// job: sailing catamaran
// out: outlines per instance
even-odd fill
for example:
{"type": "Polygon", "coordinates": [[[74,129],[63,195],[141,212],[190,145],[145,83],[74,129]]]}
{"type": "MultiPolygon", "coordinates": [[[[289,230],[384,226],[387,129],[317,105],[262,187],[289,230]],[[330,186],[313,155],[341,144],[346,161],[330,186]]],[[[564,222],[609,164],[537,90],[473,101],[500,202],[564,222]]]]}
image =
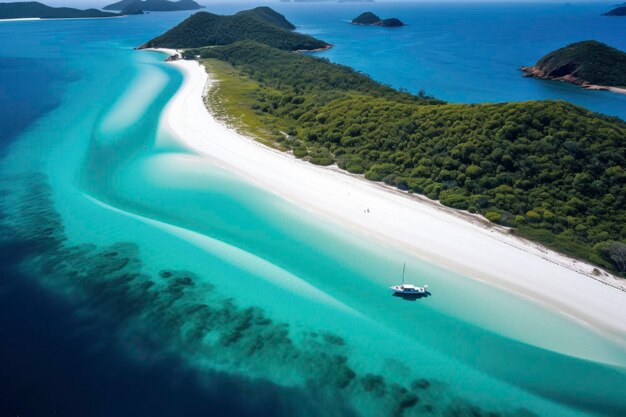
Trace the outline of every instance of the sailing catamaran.
{"type": "Polygon", "coordinates": [[[426,295],[428,292],[428,285],[421,286],[417,286],[410,284],[405,284],[405,277],[406,263],[404,263],[402,277],[402,284],[390,287],[394,293],[398,294],[409,295],[426,295]]]}

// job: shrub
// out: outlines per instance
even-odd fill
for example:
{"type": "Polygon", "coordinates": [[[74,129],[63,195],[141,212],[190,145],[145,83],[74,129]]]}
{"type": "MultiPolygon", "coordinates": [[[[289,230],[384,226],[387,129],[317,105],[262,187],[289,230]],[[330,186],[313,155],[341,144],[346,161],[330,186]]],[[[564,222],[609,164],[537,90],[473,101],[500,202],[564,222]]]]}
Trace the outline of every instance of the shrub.
{"type": "Polygon", "coordinates": [[[496,223],[500,223],[501,219],[501,213],[490,211],[492,212],[488,212],[485,214],[485,218],[490,221],[496,223]]]}

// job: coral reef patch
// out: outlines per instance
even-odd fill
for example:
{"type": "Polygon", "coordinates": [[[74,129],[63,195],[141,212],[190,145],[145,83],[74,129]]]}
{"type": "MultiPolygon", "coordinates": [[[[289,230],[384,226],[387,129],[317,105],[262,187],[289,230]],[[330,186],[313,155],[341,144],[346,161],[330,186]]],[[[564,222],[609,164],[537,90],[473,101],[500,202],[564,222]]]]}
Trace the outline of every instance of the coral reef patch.
{"type": "MultiPolygon", "coordinates": [[[[0,243],[3,259],[12,261],[21,271],[34,278],[46,288],[68,298],[82,310],[107,317],[120,324],[118,331],[133,340],[129,355],[156,358],[175,355],[185,358],[192,367],[231,374],[296,391],[318,404],[318,415],[407,416],[429,415],[487,417],[532,415],[525,410],[503,413],[486,410],[457,397],[445,383],[416,377],[406,386],[385,376],[358,370],[350,363],[351,346],[340,336],[316,328],[297,333],[288,324],[274,321],[260,308],[253,306],[240,306],[231,298],[221,295],[217,288],[191,271],[164,269],[155,274],[147,273],[141,259],[141,248],[131,242],[120,242],[103,247],[91,244],[72,245],[66,237],[61,218],[55,210],[51,192],[44,175],[33,174],[3,178],[2,201],[0,208],[0,243]]],[[[290,415],[317,415],[309,408],[303,407],[290,415]]]]}

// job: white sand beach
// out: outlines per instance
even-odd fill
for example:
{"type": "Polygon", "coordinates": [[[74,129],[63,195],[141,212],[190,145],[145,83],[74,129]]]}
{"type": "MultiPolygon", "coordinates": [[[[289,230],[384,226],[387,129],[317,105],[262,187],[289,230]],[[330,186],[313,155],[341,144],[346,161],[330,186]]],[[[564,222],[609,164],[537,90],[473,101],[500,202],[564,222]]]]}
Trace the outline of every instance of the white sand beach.
{"type": "Polygon", "coordinates": [[[608,91],[620,94],[626,94],[626,88],[622,88],[616,87],[607,86],[595,85],[590,84],[583,87],[590,90],[608,91]]]}
{"type": "Polygon", "coordinates": [[[289,201],[352,230],[464,275],[519,294],[565,314],[617,339],[626,340],[626,282],[603,272],[598,276],[592,275],[593,266],[567,257],[506,233],[506,229],[487,224],[478,217],[447,208],[425,198],[413,196],[332,168],[316,166],[242,136],[215,119],[204,106],[203,95],[214,83],[203,67],[194,61],[176,61],[171,64],[182,70],[185,76],[184,84],[165,109],[162,122],[183,146],[204,158],[210,163],[221,165],[289,201]]]}

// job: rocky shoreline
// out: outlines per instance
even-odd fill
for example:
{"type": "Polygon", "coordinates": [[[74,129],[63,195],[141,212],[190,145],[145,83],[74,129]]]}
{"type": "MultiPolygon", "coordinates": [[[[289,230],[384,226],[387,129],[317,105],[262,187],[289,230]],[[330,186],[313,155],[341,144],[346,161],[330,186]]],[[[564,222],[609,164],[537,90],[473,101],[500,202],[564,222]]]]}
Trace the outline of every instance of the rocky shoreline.
{"type": "Polygon", "coordinates": [[[546,80],[566,82],[577,85],[585,89],[603,91],[609,91],[621,94],[626,94],[626,88],[607,86],[592,84],[585,80],[575,76],[572,74],[566,74],[562,76],[555,76],[551,75],[537,66],[523,66],[519,69],[526,75],[523,76],[546,80]]]}
{"type": "Polygon", "coordinates": [[[296,50],[292,52],[296,52],[299,53],[308,52],[320,52],[328,50],[334,47],[333,46],[332,44],[327,44],[325,47],[307,50],[308,49],[296,50]]]}

